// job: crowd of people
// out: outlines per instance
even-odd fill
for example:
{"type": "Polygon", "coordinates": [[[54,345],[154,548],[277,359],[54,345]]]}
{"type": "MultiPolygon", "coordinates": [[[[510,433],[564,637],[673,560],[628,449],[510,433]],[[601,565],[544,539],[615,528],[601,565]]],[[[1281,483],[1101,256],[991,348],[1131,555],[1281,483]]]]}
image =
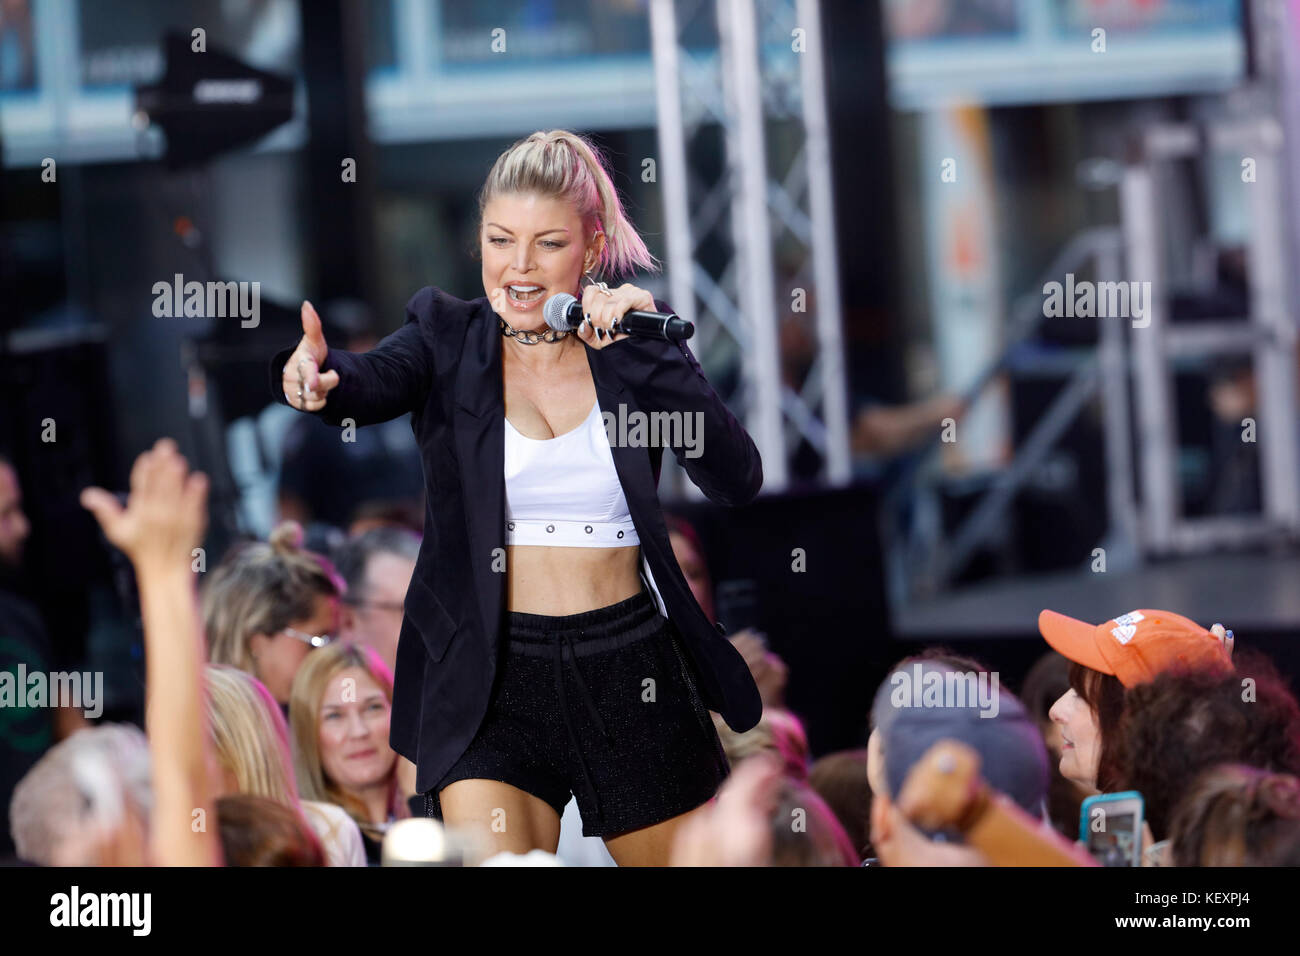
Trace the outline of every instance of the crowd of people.
{"type": "MultiPolygon", "coordinates": [[[[707,810],[679,828],[672,854],[674,865],[884,866],[986,866],[1047,860],[1093,866],[1086,825],[1098,795],[1141,794],[1141,862],[1153,866],[1300,865],[1300,704],[1272,664],[1218,624],[1208,629],[1174,612],[1142,609],[1094,625],[1044,610],[1038,625],[1047,647],[1015,696],[983,662],[936,648],[898,662],[884,679],[863,722],[866,747],[812,757],[800,718],[785,705],[786,665],[754,630],[729,636],[752,670],[765,707],[759,724],[741,734],[713,715],[732,772],[707,810]],[[950,801],[927,761],[946,747],[969,756],[980,787],[950,801]]],[[[353,533],[329,556],[305,549],[300,525],[284,522],[266,540],[237,545],[209,572],[195,573],[190,554],[204,540],[207,483],[165,438],[135,462],[127,503],[100,489],[86,489],[81,501],[136,570],[146,649],[146,726],[95,722],[70,730],[31,765],[13,792],[8,815],[17,858],[34,865],[211,865],[358,866],[381,864],[385,839],[404,819],[425,816],[412,765],[388,745],[394,669],[404,594],[418,554],[419,534],[392,524],[353,533]]],[[[689,523],[669,515],[670,543],[699,604],[713,620],[712,587],[703,550],[689,523]]],[[[598,838],[584,838],[566,811],[556,852],[528,854],[529,864],[612,865],[598,838]]]]}

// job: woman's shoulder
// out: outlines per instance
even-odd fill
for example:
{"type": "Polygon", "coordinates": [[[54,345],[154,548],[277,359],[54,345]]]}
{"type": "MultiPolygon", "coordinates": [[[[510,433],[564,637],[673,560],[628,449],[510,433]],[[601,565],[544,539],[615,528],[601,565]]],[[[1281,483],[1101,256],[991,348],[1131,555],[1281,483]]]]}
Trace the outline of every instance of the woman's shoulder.
{"type": "Polygon", "coordinates": [[[442,374],[457,361],[468,340],[467,333],[491,308],[486,297],[465,301],[436,286],[429,285],[422,288],[412,295],[406,306],[406,323],[419,325],[424,342],[434,357],[438,373],[442,374]]]}
{"type": "Polygon", "coordinates": [[[419,319],[429,318],[448,319],[462,318],[468,320],[488,301],[484,295],[470,300],[463,300],[436,286],[430,285],[420,289],[411,296],[406,306],[407,313],[419,319]]]}

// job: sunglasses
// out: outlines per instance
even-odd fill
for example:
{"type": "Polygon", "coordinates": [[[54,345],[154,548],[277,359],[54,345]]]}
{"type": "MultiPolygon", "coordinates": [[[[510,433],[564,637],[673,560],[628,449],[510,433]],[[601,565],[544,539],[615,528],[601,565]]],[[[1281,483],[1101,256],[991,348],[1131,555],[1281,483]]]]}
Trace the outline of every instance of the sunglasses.
{"type": "Polygon", "coordinates": [[[324,646],[330,643],[334,638],[330,635],[310,635],[289,627],[284,627],[282,632],[306,643],[315,648],[324,646]]]}

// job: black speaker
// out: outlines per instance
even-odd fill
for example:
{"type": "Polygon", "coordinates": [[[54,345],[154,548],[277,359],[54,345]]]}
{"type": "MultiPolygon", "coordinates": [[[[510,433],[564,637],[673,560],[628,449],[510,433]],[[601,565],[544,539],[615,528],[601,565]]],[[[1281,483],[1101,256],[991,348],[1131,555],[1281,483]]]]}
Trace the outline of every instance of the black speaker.
{"type": "MultiPolygon", "coordinates": [[[[1084,567],[1105,534],[1108,526],[1106,452],[1099,405],[1092,401],[1081,412],[1016,497],[1013,509],[1015,553],[1013,572],[1034,573],[1084,567]]],[[[1014,442],[1018,449],[1067,382],[1060,376],[1012,376],[1011,385],[1014,442]]]]}
{"type": "Polygon", "coordinates": [[[789,670],[785,704],[804,722],[813,756],[865,745],[870,701],[880,676],[895,656],[878,525],[878,495],[873,487],[862,485],[845,489],[760,497],[745,507],[730,509],[706,503],[677,504],[665,509],[689,521],[699,534],[714,585],[716,615],[729,634],[749,625],[766,634],[770,648],[784,660],[789,670]]]}

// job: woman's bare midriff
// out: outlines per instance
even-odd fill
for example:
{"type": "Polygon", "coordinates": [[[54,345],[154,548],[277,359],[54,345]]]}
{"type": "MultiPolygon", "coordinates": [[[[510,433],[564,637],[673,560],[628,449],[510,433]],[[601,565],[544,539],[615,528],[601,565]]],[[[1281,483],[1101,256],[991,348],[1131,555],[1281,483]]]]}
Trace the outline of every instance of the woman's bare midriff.
{"type": "Polygon", "coordinates": [[[580,613],[620,602],[638,594],[642,587],[639,575],[640,546],[608,548],[561,547],[521,545],[506,547],[507,581],[507,607],[509,611],[557,616],[580,613]]]}

